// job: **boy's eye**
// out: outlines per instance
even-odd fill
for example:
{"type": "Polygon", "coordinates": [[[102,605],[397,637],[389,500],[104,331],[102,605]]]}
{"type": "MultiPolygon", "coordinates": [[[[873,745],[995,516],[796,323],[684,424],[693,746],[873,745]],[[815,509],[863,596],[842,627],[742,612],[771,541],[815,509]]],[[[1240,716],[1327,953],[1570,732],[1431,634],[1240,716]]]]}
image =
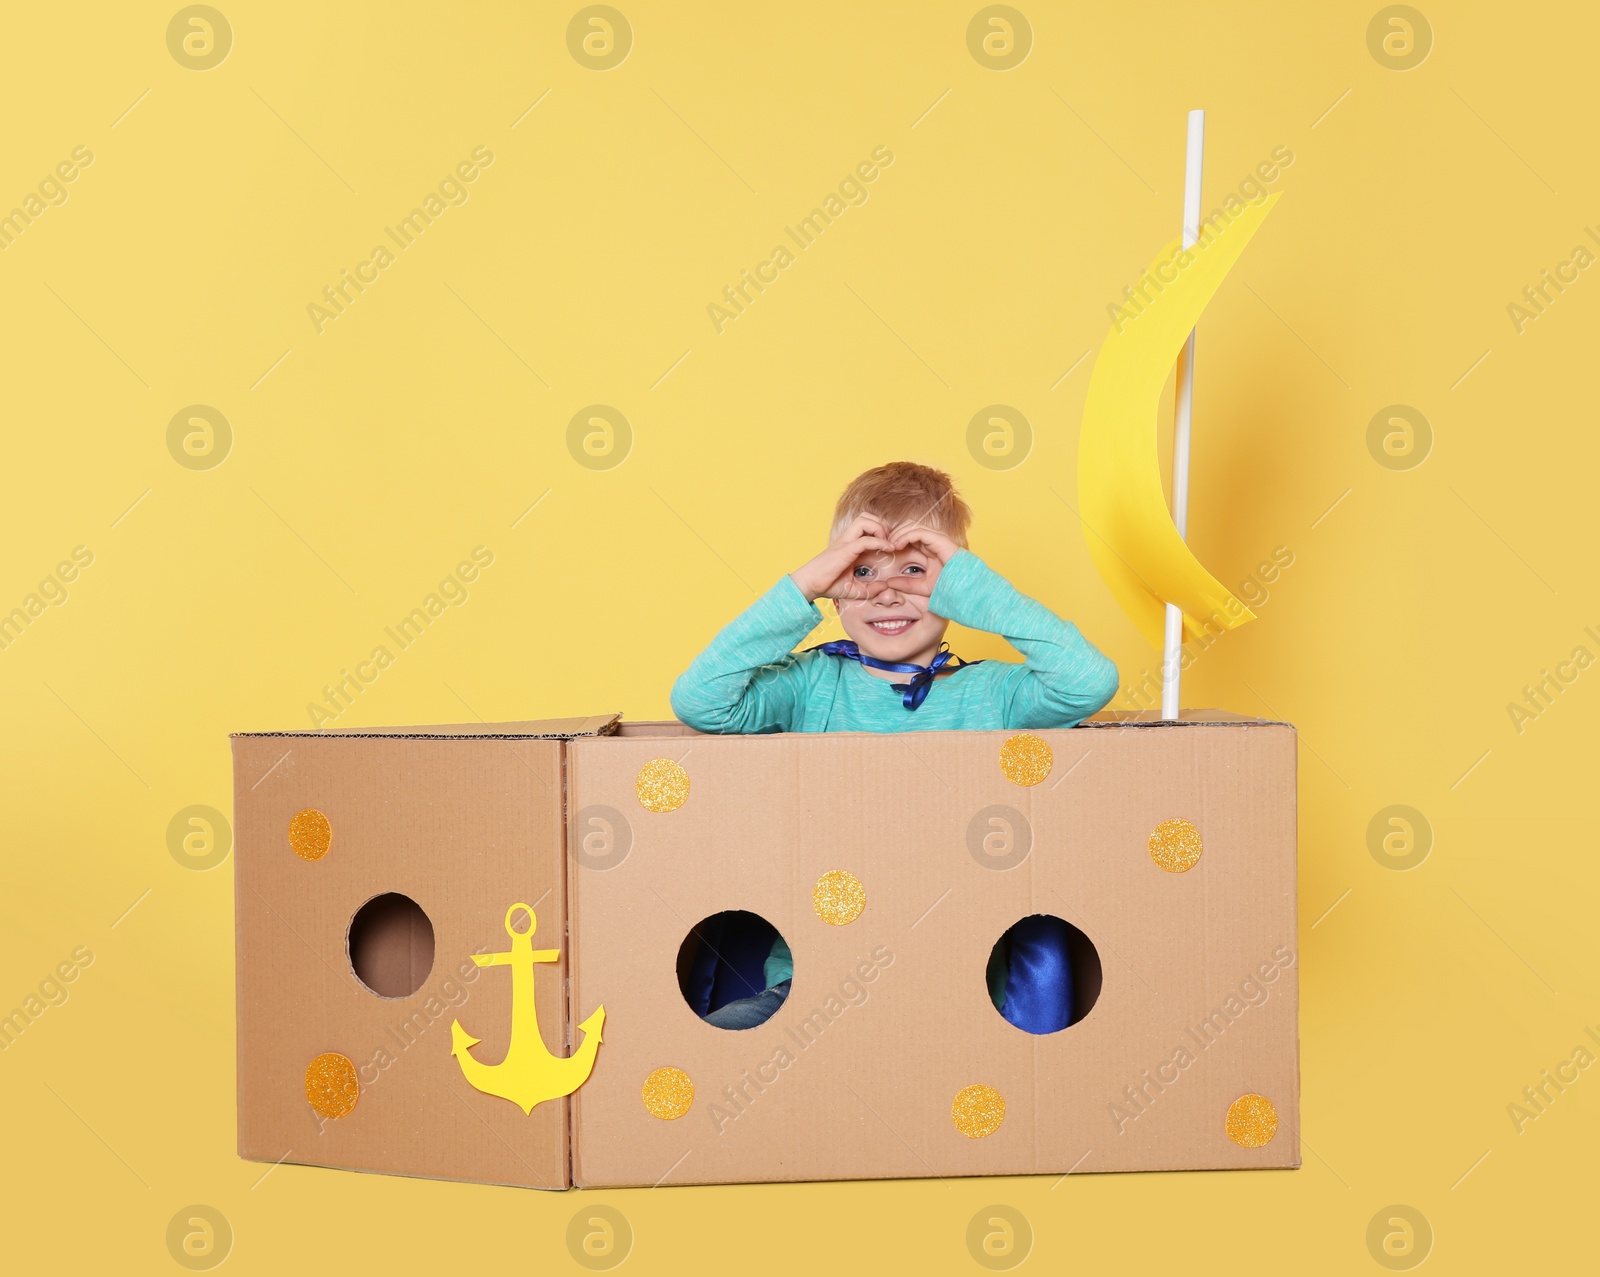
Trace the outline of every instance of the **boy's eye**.
{"type": "Polygon", "coordinates": [[[922,565],[916,564],[908,564],[904,570],[906,573],[924,573],[925,571],[922,565]]]}
{"type": "Polygon", "coordinates": [[[854,576],[858,579],[866,579],[871,577],[873,573],[873,569],[868,565],[863,564],[857,566],[854,570],[854,576]]]}

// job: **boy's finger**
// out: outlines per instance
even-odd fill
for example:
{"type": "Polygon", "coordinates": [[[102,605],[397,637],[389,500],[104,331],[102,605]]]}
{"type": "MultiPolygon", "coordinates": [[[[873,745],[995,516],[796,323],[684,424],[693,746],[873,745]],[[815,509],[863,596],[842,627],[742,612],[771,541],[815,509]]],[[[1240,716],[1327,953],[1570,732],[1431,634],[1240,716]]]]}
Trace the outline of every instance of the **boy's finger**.
{"type": "Polygon", "coordinates": [[[892,557],[894,551],[892,546],[887,542],[877,538],[864,537],[855,541],[844,543],[834,548],[837,556],[834,561],[842,570],[842,575],[853,571],[856,561],[866,555],[881,560],[892,557]]]}
{"type": "Polygon", "coordinates": [[[837,601],[865,601],[875,596],[885,588],[885,582],[876,579],[862,580],[849,575],[839,579],[827,595],[837,601]]]}
{"type": "Polygon", "coordinates": [[[921,597],[931,597],[932,587],[924,578],[897,578],[892,581],[885,583],[885,588],[894,590],[897,594],[921,597]]]}
{"type": "Polygon", "coordinates": [[[836,579],[825,592],[825,596],[834,599],[847,599],[857,597],[863,593],[863,587],[872,583],[859,581],[850,572],[846,572],[836,579]]]}
{"type": "Polygon", "coordinates": [[[913,544],[919,545],[943,563],[949,549],[954,548],[954,542],[942,533],[918,525],[901,531],[895,537],[895,548],[900,549],[913,544]]]}

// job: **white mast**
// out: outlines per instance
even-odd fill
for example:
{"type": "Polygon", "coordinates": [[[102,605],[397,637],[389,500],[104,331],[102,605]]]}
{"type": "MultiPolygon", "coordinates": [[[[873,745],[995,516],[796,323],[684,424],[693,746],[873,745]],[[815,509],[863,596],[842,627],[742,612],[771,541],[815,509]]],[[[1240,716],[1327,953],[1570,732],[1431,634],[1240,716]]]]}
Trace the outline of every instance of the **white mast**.
{"type": "MultiPolygon", "coordinates": [[[[1172,518],[1180,537],[1186,536],[1195,336],[1192,329],[1176,365],[1176,403],[1173,453],[1172,518]]],[[[1199,238],[1204,137],[1204,110],[1192,110],[1188,117],[1182,247],[1191,248],[1199,238]]],[[[1163,667],[1162,719],[1177,720],[1180,712],[1180,667],[1184,630],[1182,608],[1170,603],[1166,604],[1163,667]]]]}

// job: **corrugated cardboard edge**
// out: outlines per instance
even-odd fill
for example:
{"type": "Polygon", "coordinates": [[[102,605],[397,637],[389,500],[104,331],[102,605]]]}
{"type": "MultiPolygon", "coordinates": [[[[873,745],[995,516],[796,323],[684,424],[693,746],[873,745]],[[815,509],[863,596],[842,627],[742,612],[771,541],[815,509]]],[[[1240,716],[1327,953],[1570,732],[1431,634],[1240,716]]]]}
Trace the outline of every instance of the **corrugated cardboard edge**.
{"type": "MultiPolygon", "coordinates": [[[[1282,723],[1290,734],[1293,752],[1292,774],[1294,778],[1291,801],[1293,815],[1294,847],[1291,869],[1291,887],[1295,908],[1295,1014],[1293,1043],[1295,1091],[1294,1112],[1295,1120],[1293,1128],[1289,1133],[1293,1140],[1294,1154],[1288,1169],[1300,1169],[1302,1165],[1300,1130],[1303,1125],[1303,1086],[1300,1030],[1303,990],[1301,979],[1303,948],[1299,935],[1298,912],[1300,878],[1299,873],[1299,764],[1298,731],[1292,724],[1282,723]]],[[[569,1149],[571,1140],[570,1113],[569,1109],[569,1149]]]]}
{"type": "Polygon", "coordinates": [[[230,734],[230,739],[266,737],[318,737],[432,739],[565,739],[610,735],[616,732],[622,716],[620,712],[562,719],[532,720],[503,723],[449,724],[386,728],[376,727],[325,730],[307,729],[247,731],[230,734]]]}
{"type": "MultiPolygon", "coordinates": [[[[240,1160],[251,1160],[244,1146],[241,1122],[242,1106],[244,1102],[244,1077],[241,1063],[245,1058],[244,1026],[239,1009],[245,1005],[243,984],[244,980],[245,962],[241,960],[240,946],[244,920],[242,916],[244,889],[240,879],[239,849],[236,845],[230,855],[230,874],[234,900],[233,959],[235,971],[234,1044],[235,1048],[233,1113],[235,1126],[232,1144],[240,1160]]],[[[238,740],[236,735],[230,735],[230,779],[236,791],[238,784],[238,740]]],[[[228,815],[234,829],[238,828],[238,801],[235,793],[230,792],[228,815]]]]}
{"type": "MultiPolygon", "coordinates": [[[[1185,709],[1178,720],[1162,719],[1157,711],[1103,711],[1078,723],[1074,729],[1138,728],[1142,729],[1211,726],[1282,726],[1294,730],[1293,725],[1284,720],[1264,718],[1215,709],[1185,709]]],[[[618,723],[611,732],[592,733],[598,735],[647,736],[658,734],[664,736],[698,736],[709,735],[687,727],[675,720],[627,720],[618,723]]],[[[879,735],[883,733],[859,732],[828,732],[824,735],[846,737],[879,735]]]]}
{"type": "Polygon", "coordinates": [[[1268,725],[1289,727],[1293,731],[1293,726],[1284,720],[1268,719],[1217,709],[1184,709],[1176,720],[1162,718],[1156,710],[1130,711],[1103,711],[1077,725],[1083,728],[1131,727],[1149,728],[1154,727],[1175,728],[1193,726],[1261,726],[1268,725]]]}
{"type": "MultiPolygon", "coordinates": [[[[563,743],[561,762],[564,853],[562,857],[562,892],[564,899],[565,929],[563,943],[566,947],[567,960],[564,994],[564,1019],[567,1037],[566,1050],[569,1057],[573,1049],[573,1007],[572,976],[575,951],[573,907],[577,889],[578,874],[572,872],[573,846],[573,833],[570,820],[571,769],[572,765],[570,747],[563,743]]],[[[566,1111],[567,1146],[566,1151],[566,1177],[572,1189],[584,1188],[578,1181],[575,1093],[562,1098],[566,1111]]]]}

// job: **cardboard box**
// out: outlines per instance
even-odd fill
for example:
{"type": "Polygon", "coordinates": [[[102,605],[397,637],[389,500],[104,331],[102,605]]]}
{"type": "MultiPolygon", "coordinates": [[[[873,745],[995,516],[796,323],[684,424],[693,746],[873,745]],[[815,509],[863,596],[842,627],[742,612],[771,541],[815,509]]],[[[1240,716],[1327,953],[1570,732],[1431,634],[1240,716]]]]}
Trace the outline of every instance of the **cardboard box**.
{"type": "MultiPolygon", "coordinates": [[[[1175,725],[1113,715],[1069,731],[707,736],[676,724],[577,723],[235,737],[239,900],[240,1144],[242,1156],[545,1187],[1298,1166],[1295,736],[1289,725],[1191,710],[1175,725]],[[488,967],[385,1068],[372,1053],[439,983],[472,953],[504,950],[507,906],[538,899],[538,945],[562,950],[535,978],[540,1036],[557,1056],[571,1052],[603,1005],[605,1038],[581,1087],[531,1110],[470,1087],[451,1049],[450,1018],[459,1016],[483,1062],[503,1057],[512,1013],[505,970],[488,967]],[[794,953],[789,999],[764,1025],[736,1032],[702,1022],[680,991],[680,954],[696,924],[725,910],[750,910],[775,925],[794,953]],[[1036,1037],[1006,1022],[990,1001],[983,974],[993,945],[1011,924],[1039,912],[1065,919],[1088,938],[1073,954],[1078,998],[1093,1008],[1070,1027],[1036,1037]],[[416,995],[386,1003],[354,978],[346,938],[357,909],[384,891],[408,894],[432,920],[436,942],[431,974],[416,995]],[[319,1122],[303,1083],[307,1062],[328,1051],[366,1065],[355,1109],[319,1122]],[[309,806],[326,811],[337,841],[323,861],[303,862],[288,845],[288,821],[309,806]]],[[[393,979],[415,978],[417,958],[392,956],[393,979]]]]}

